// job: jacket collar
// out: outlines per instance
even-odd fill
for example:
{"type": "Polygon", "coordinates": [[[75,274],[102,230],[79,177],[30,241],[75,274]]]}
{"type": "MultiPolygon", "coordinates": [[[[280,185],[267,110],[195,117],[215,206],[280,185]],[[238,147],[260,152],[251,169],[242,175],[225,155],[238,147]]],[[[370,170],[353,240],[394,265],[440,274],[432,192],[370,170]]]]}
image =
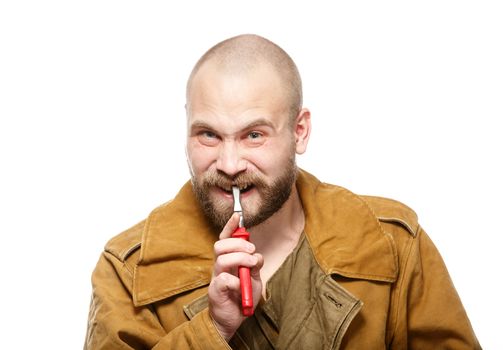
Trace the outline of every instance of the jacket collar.
{"type": "Polygon", "coordinates": [[[134,270],[133,283],[133,300],[135,305],[145,305],[174,295],[189,290],[209,284],[211,277],[214,257],[213,246],[218,237],[205,217],[193,193],[191,183],[187,182],[173,200],[155,209],[149,216],[146,221],[142,238],[140,258],[134,270]]]}
{"type": "Polygon", "coordinates": [[[297,186],[306,217],[305,232],[318,264],[326,274],[338,274],[346,277],[391,282],[396,281],[398,270],[398,259],[395,245],[391,236],[384,232],[377,218],[366,202],[360,197],[342,187],[322,183],[312,175],[304,171],[299,171],[297,186]]]}
{"type": "MultiPolygon", "coordinates": [[[[297,182],[297,186],[306,217],[305,233],[317,262],[326,274],[339,274],[346,277],[391,282],[395,281],[398,269],[396,248],[391,237],[383,231],[376,217],[366,203],[358,196],[340,187],[322,183],[307,172],[300,170],[297,182]]],[[[154,302],[193,289],[209,284],[211,278],[213,262],[213,245],[219,234],[212,229],[199,206],[193,193],[191,183],[187,182],[173,200],[153,211],[147,219],[142,238],[140,258],[135,268],[133,280],[133,299],[136,306],[154,302]]]]}

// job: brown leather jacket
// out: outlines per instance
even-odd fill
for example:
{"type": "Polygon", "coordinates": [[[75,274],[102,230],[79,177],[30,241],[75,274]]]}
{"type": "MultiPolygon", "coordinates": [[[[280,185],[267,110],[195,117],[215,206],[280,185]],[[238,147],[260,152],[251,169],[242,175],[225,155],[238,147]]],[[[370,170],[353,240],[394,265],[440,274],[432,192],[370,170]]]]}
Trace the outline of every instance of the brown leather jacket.
{"type": "MultiPolygon", "coordinates": [[[[297,186],[306,216],[305,235],[317,263],[325,277],[319,285],[315,286],[317,295],[306,315],[306,322],[302,336],[291,334],[288,349],[476,349],[480,348],[469,321],[440,255],[427,235],[418,224],[416,214],[403,204],[389,199],[356,195],[340,187],[322,183],[306,172],[300,170],[297,186]]],[[[192,193],[191,184],[187,183],[172,201],[154,210],[147,219],[109,241],[92,276],[93,290],[85,349],[230,349],[211,321],[204,298],[210,281],[213,263],[213,244],[219,235],[210,229],[192,193]]]]}

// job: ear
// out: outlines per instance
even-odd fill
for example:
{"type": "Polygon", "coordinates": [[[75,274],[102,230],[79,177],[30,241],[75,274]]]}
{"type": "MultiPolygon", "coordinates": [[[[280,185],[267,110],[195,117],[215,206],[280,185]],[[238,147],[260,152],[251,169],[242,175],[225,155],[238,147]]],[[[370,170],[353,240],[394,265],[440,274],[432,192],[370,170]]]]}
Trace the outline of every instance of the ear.
{"type": "Polygon", "coordinates": [[[310,111],[306,108],[302,108],[295,120],[294,131],[295,142],[296,148],[296,154],[303,154],[306,150],[310,135],[311,129],[311,116],[310,111]]]}

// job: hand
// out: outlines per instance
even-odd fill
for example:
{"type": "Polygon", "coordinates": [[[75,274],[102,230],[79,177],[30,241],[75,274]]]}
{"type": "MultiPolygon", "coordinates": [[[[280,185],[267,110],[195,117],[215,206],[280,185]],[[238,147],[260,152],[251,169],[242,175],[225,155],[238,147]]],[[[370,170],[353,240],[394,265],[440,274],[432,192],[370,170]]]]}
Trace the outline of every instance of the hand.
{"type": "Polygon", "coordinates": [[[238,226],[239,222],[239,214],[234,214],[223,229],[220,235],[220,240],[215,243],[214,247],[216,259],[215,261],[212,279],[208,290],[209,304],[209,311],[216,327],[223,337],[228,341],[246,318],[242,315],[241,306],[240,279],[237,276],[238,266],[243,266],[250,267],[250,271],[253,294],[254,308],[256,307],[261,296],[262,286],[262,282],[260,278],[260,270],[263,265],[263,256],[255,252],[255,246],[251,243],[245,240],[238,238],[231,238],[232,234],[238,226]]]}

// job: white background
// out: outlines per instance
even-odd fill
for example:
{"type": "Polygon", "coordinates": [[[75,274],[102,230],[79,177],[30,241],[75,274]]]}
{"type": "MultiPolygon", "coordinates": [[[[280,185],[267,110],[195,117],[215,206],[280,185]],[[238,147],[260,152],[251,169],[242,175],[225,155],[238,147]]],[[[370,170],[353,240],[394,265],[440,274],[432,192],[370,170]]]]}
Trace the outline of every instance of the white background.
{"type": "Polygon", "coordinates": [[[186,78],[198,57],[214,43],[240,33],[258,33],[276,42],[294,57],[304,79],[305,105],[312,110],[313,131],[308,152],[299,159],[299,164],[323,180],[345,186],[358,193],[386,196],[401,200],[416,210],[422,224],[440,249],[482,345],[487,349],[502,349],[501,322],[502,213],[502,187],[503,48],[503,11],[499,1],[353,1],[349,2],[235,1],[134,2],[133,1],[3,1],[0,5],[0,231],[2,236],[0,290],[1,296],[2,348],[31,349],[79,349],[83,345],[89,303],[91,273],[106,240],[144,218],[152,208],[173,197],[188,177],[184,152],[184,91],[186,78]]]}

